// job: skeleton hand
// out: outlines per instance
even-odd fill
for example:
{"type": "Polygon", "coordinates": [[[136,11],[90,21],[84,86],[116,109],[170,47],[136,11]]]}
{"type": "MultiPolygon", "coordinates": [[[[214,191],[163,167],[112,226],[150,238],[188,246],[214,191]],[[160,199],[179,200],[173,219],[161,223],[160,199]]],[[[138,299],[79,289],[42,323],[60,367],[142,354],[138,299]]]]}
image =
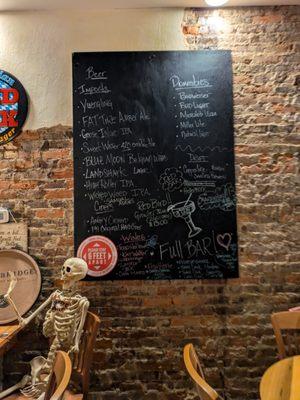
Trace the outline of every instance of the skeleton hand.
{"type": "Polygon", "coordinates": [[[29,323],[28,318],[26,318],[18,317],[18,321],[20,326],[23,327],[27,325],[29,323]]]}
{"type": "Polygon", "coordinates": [[[27,375],[23,376],[23,377],[20,382],[21,388],[22,388],[28,384],[31,380],[31,376],[27,375]]]}
{"type": "Polygon", "coordinates": [[[9,287],[5,295],[4,294],[4,299],[7,300],[10,296],[10,295],[14,289],[17,283],[17,280],[13,272],[11,271],[9,271],[10,281],[9,287]]]}
{"type": "Polygon", "coordinates": [[[76,344],[73,346],[72,347],[69,351],[68,353],[78,353],[79,352],[79,348],[78,344],[76,344]]]}

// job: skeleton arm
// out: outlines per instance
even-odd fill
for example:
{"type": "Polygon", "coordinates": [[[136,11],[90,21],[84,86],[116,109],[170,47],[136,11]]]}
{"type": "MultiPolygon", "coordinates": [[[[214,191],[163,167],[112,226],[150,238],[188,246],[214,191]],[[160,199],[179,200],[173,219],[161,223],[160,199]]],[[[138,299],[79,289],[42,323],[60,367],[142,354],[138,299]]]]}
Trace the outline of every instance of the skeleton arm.
{"type": "Polygon", "coordinates": [[[73,346],[69,352],[71,353],[73,352],[78,353],[79,351],[79,346],[80,340],[82,333],[86,317],[90,302],[85,298],[83,299],[82,299],[80,303],[82,304],[82,312],[79,326],[77,330],[73,346]]]}
{"type": "Polygon", "coordinates": [[[11,296],[10,295],[14,289],[17,283],[17,280],[13,272],[11,271],[9,271],[10,281],[9,287],[5,295],[4,296],[5,299],[9,299],[7,298],[11,296]]]}
{"type": "Polygon", "coordinates": [[[13,308],[17,316],[17,318],[21,326],[23,324],[24,320],[20,314],[14,302],[11,298],[10,295],[5,295],[5,298],[8,302],[13,308]]]}
{"type": "Polygon", "coordinates": [[[43,303],[28,317],[24,319],[23,320],[23,325],[27,325],[29,323],[49,305],[52,301],[52,297],[55,292],[51,294],[47,300],[43,303]]]}
{"type": "Polygon", "coordinates": [[[28,317],[24,319],[20,314],[14,302],[11,297],[11,294],[15,287],[17,283],[17,280],[13,272],[9,271],[10,278],[10,282],[9,287],[5,295],[4,294],[4,299],[12,306],[17,316],[20,325],[23,326],[27,325],[34,318],[52,301],[52,295],[43,303],[41,304],[35,312],[28,317]]]}
{"type": "Polygon", "coordinates": [[[9,271],[10,278],[10,282],[9,287],[5,295],[4,294],[4,299],[12,306],[17,316],[19,323],[22,324],[23,320],[23,319],[18,310],[14,302],[11,297],[11,293],[12,293],[17,283],[17,280],[13,272],[11,271],[9,271]]]}

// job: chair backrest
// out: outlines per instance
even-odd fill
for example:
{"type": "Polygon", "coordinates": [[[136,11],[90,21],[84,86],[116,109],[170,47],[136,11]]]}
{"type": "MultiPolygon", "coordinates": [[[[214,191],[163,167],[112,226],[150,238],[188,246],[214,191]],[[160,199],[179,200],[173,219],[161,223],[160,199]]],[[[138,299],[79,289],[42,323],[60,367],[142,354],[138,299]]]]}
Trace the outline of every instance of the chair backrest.
{"type": "Polygon", "coordinates": [[[284,311],[286,312],[281,312],[275,313],[271,315],[271,320],[273,327],[274,331],[280,359],[284,358],[291,355],[300,354],[300,345],[299,341],[300,337],[300,312],[284,311]]]}
{"type": "Polygon", "coordinates": [[[45,394],[44,400],[60,400],[62,397],[69,383],[72,371],[72,366],[71,361],[67,353],[61,351],[57,351],[55,359],[53,364],[53,368],[51,373],[49,379],[47,387],[45,394]]]}
{"type": "Polygon", "coordinates": [[[93,352],[97,335],[100,322],[100,318],[96,315],[89,311],[87,314],[81,338],[79,350],[78,354],[74,356],[73,363],[73,368],[72,379],[75,384],[80,384],[83,396],[83,400],[87,398],[89,387],[89,374],[93,356],[93,352]]]}
{"type": "Polygon", "coordinates": [[[215,400],[221,398],[218,394],[205,380],[202,367],[195,351],[193,344],[189,343],[184,348],[184,360],[185,366],[189,374],[193,380],[195,384],[200,400],[215,400]]]}

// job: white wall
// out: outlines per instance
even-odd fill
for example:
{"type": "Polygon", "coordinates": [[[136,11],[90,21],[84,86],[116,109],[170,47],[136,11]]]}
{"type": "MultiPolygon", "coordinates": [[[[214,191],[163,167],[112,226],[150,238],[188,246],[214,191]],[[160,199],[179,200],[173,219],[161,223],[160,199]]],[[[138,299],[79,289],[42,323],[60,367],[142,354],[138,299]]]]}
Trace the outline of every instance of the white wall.
{"type": "Polygon", "coordinates": [[[19,79],[26,89],[30,98],[30,107],[25,129],[33,129],[53,126],[57,124],[72,125],[72,77],[71,60],[72,52],[77,51],[175,50],[184,49],[183,36],[181,32],[181,25],[184,9],[145,9],[143,10],[109,10],[101,11],[19,12],[0,12],[0,68],[13,74],[19,79]]]}

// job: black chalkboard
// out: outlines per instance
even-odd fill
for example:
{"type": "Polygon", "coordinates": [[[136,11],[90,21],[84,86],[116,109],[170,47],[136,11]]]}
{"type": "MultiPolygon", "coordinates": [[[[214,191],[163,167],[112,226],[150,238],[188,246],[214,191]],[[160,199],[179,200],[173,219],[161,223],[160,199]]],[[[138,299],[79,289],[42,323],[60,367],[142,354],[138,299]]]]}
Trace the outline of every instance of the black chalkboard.
{"type": "MultiPolygon", "coordinates": [[[[73,53],[74,162],[75,254],[83,241],[89,237],[99,235],[109,239],[116,245],[119,260],[110,271],[98,278],[89,275],[87,279],[180,279],[229,278],[238,276],[233,124],[232,85],[232,64],[230,51],[164,51],[160,52],[125,52],[73,53]]],[[[100,260],[96,269],[102,269],[100,260]]]]}

